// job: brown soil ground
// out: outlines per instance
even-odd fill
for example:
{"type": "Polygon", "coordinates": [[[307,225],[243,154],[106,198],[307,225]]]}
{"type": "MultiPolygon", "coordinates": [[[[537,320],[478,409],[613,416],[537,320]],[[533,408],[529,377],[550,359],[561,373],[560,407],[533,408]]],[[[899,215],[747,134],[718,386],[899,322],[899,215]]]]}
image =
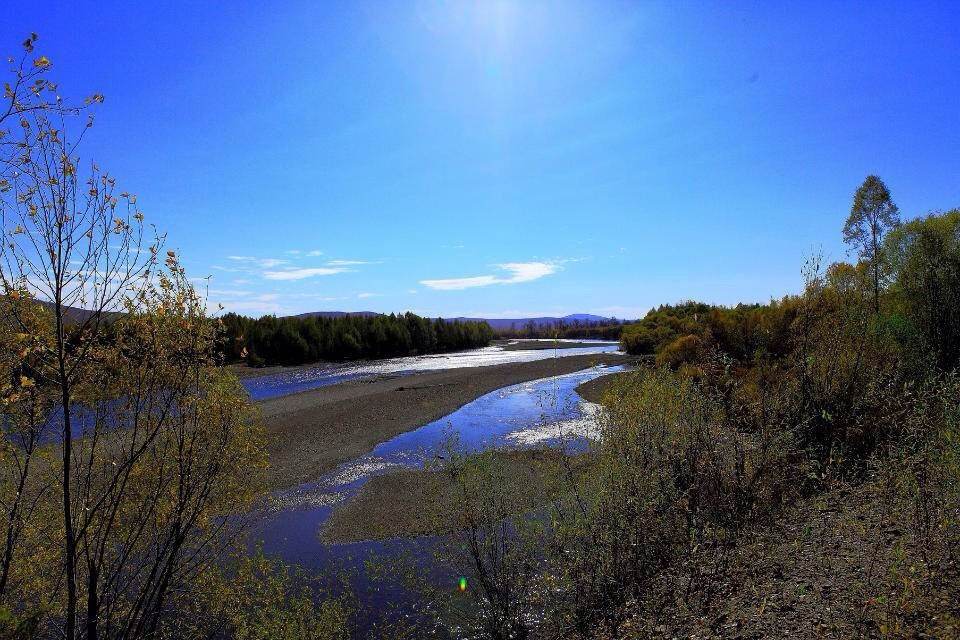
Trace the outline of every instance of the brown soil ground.
{"type": "Polygon", "coordinates": [[[636,634],[627,632],[624,637],[734,638],[738,639],[787,638],[960,638],[960,577],[956,564],[949,561],[926,564],[919,555],[906,528],[908,519],[888,502],[878,484],[869,483],[856,487],[843,486],[794,505],[768,526],[759,529],[735,548],[727,570],[712,580],[712,604],[695,616],[687,606],[667,606],[658,619],[671,622],[651,629],[647,620],[635,620],[636,634]]]}
{"type": "Polygon", "coordinates": [[[274,489],[294,486],[317,478],[340,463],[363,455],[377,444],[397,435],[438,419],[482,395],[503,387],[536,379],[578,371],[600,363],[609,365],[634,363],[634,357],[609,354],[553,358],[534,362],[456,369],[397,377],[348,382],[260,402],[266,429],[270,459],[269,486],[274,489]]]}

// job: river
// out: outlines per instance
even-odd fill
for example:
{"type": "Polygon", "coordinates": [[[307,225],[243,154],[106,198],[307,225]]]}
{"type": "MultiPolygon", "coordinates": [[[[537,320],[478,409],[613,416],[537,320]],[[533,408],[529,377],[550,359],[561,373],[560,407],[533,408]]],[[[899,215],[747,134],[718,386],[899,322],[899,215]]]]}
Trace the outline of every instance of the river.
{"type": "Polygon", "coordinates": [[[577,340],[576,343],[591,343],[584,347],[567,347],[554,349],[512,350],[505,349],[501,346],[493,346],[458,352],[345,363],[325,363],[312,366],[294,368],[275,373],[245,378],[242,382],[254,400],[263,400],[358,379],[364,379],[390,375],[395,376],[439,370],[535,361],[551,358],[617,352],[620,348],[617,342],[603,341],[577,340]]]}

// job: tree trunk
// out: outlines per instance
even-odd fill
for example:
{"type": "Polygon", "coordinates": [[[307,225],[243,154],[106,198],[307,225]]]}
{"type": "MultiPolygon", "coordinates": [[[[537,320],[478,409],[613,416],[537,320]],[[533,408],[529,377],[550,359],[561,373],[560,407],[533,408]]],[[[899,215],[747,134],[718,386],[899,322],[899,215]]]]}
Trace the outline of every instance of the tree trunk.
{"type": "Polygon", "coordinates": [[[67,607],[65,625],[65,637],[69,640],[73,640],[76,636],[77,589],[76,584],[76,538],[72,520],[71,489],[72,439],[72,426],[71,391],[67,375],[62,303],[58,297],[55,301],[58,359],[58,368],[63,418],[63,440],[62,453],[63,469],[62,473],[63,485],[63,517],[65,532],[65,557],[64,561],[67,587],[67,607]]]}
{"type": "MultiPolygon", "coordinates": [[[[15,524],[19,516],[19,510],[24,494],[27,479],[29,475],[34,446],[32,435],[31,441],[18,483],[15,502],[9,512],[4,553],[0,575],[0,598],[4,596],[9,577],[9,571],[12,564],[15,543],[17,535],[15,524]]],[[[33,416],[31,411],[31,422],[33,416]]]]}
{"type": "Polygon", "coordinates": [[[97,640],[98,636],[99,601],[98,594],[98,571],[96,567],[91,567],[88,575],[87,614],[86,626],[87,632],[87,640],[97,640]]]}
{"type": "Polygon", "coordinates": [[[872,266],[874,285],[874,307],[875,315],[879,316],[880,312],[879,297],[879,278],[880,260],[879,237],[879,229],[877,223],[872,223],[872,243],[873,247],[872,266]]]}

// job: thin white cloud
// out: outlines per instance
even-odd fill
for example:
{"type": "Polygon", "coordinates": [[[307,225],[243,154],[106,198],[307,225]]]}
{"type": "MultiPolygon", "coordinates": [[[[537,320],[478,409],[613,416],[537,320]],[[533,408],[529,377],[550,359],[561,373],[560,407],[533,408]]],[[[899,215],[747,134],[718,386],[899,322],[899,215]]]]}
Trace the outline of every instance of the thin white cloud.
{"type": "Polygon", "coordinates": [[[460,278],[423,280],[419,283],[431,289],[442,290],[460,290],[470,288],[487,286],[499,283],[498,279],[492,275],[460,278]]]}
{"type": "Polygon", "coordinates": [[[320,276],[332,275],[344,272],[347,269],[339,268],[318,267],[320,268],[290,268],[278,271],[265,271],[262,276],[269,280],[285,281],[294,280],[300,280],[313,277],[320,276]]]}
{"type": "Polygon", "coordinates": [[[528,262],[524,263],[505,263],[496,266],[512,273],[513,275],[506,279],[502,280],[502,284],[510,284],[535,280],[554,273],[560,269],[558,264],[547,262],[528,262]]]}
{"type": "Polygon", "coordinates": [[[287,260],[275,258],[261,258],[249,256],[236,256],[228,256],[228,259],[238,262],[255,265],[261,268],[268,269],[276,267],[290,262],[287,260]]]}
{"type": "Polygon", "coordinates": [[[361,299],[366,299],[368,298],[379,297],[381,294],[376,293],[365,292],[357,294],[359,295],[356,296],[361,299]]]}
{"type": "Polygon", "coordinates": [[[318,250],[292,249],[284,252],[286,255],[295,256],[315,257],[324,255],[324,251],[318,250]]]}
{"type": "Polygon", "coordinates": [[[560,269],[559,263],[553,262],[532,261],[534,262],[513,262],[494,265],[510,275],[504,276],[487,275],[459,278],[423,280],[419,283],[434,290],[457,290],[501,284],[513,284],[533,281],[554,273],[560,269]]]}
{"type": "Polygon", "coordinates": [[[330,260],[326,262],[326,266],[350,266],[361,265],[378,264],[371,261],[355,260],[330,260]]]}
{"type": "Polygon", "coordinates": [[[224,311],[244,314],[254,316],[258,316],[271,314],[280,315],[285,315],[289,313],[289,309],[278,302],[278,296],[275,294],[263,294],[252,297],[246,298],[240,300],[224,299],[213,303],[223,305],[224,311]]]}

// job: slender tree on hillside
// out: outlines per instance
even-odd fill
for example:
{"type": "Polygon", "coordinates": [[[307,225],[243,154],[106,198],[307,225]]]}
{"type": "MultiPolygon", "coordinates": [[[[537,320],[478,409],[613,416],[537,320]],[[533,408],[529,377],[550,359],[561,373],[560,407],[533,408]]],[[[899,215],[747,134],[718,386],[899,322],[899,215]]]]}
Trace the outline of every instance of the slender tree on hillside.
{"type": "Polygon", "coordinates": [[[892,200],[889,190],[881,179],[874,175],[869,175],[856,191],[850,214],[843,228],[844,242],[858,250],[859,257],[869,263],[873,280],[874,296],[874,312],[879,315],[880,305],[880,285],[883,267],[882,243],[886,233],[900,225],[899,210],[892,200]]]}

